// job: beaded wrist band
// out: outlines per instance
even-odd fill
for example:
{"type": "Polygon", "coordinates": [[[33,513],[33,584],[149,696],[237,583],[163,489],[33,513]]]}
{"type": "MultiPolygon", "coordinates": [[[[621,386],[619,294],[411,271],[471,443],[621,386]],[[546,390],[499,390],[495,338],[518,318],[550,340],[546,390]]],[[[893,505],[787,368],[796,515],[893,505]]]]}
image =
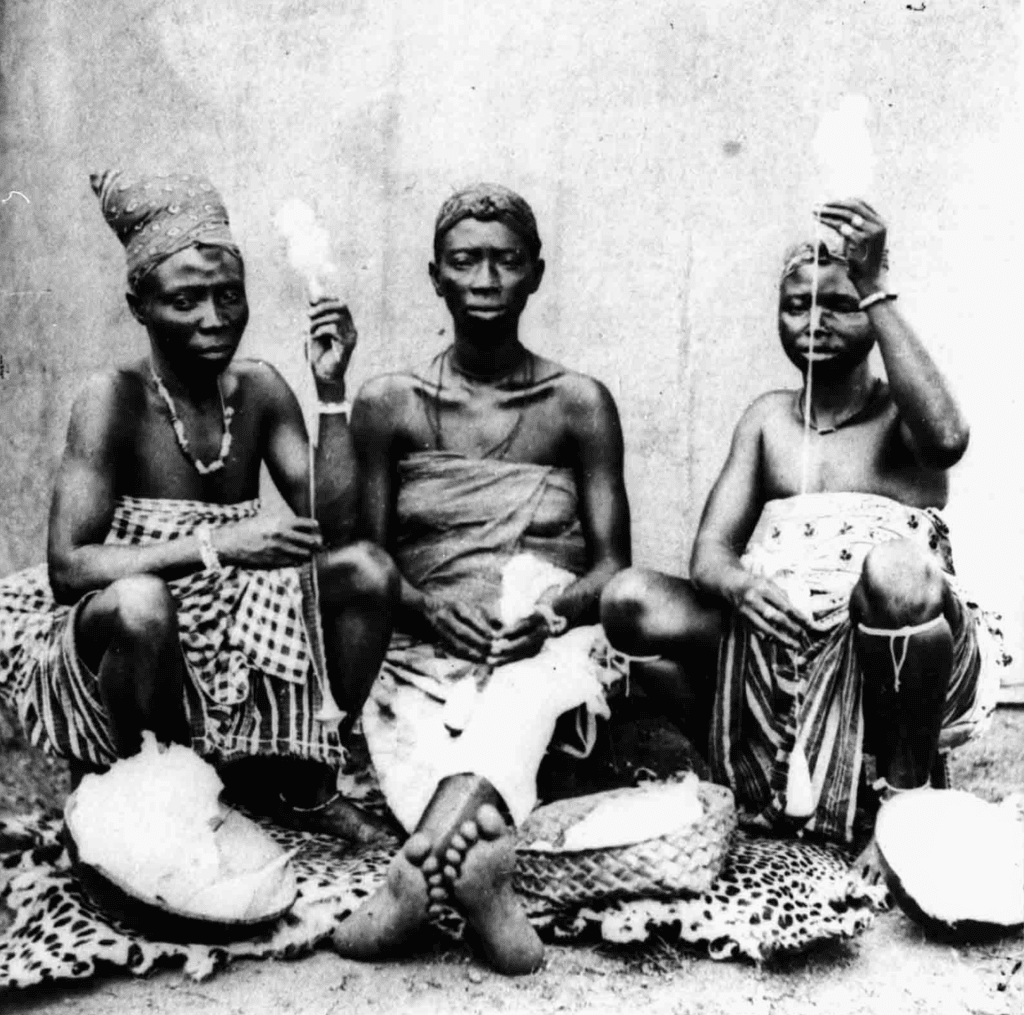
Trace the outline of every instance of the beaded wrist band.
{"type": "Polygon", "coordinates": [[[886,301],[892,301],[898,299],[898,294],[884,291],[876,291],[863,298],[858,305],[860,310],[865,310],[878,303],[886,301]]]}
{"type": "Polygon", "coordinates": [[[199,543],[200,554],[204,569],[211,570],[222,570],[222,565],[218,555],[212,543],[212,531],[210,525],[200,525],[196,531],[197,538],[199,543]]]}

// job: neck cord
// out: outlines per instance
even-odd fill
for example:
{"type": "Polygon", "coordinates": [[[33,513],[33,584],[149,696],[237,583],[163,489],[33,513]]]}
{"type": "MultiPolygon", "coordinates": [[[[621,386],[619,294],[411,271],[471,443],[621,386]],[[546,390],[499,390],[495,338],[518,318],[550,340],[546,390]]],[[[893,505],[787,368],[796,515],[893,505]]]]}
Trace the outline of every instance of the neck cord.
{"type": "Polygon", "coordinates": [[[223,469],[232,444],[232,436],[230,432],[231,421],[234,414],[234,408],[226,405],[219,375],[216,382],[221,408],[223,432],[218,458],[208,464],[203,463],[190,453],[190,445],[185,432],[183,423],[179,416],[173,399],[156,370],[151,358],[149,364],[150,372],[156,388],[169,410],[172,427],[181,450],[201,475],[206,475],[223,469]]]}

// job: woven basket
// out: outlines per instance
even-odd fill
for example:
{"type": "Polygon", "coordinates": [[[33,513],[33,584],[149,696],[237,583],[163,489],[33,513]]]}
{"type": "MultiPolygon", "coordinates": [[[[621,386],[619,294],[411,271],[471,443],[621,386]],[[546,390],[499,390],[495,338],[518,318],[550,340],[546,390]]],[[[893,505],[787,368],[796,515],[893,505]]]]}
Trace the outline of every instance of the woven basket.
{"type": "Polygon", "coordinates": [[[553,842],[567,828],[581,820],[602,801],[643,791],[622,789],[561,801],[537,809],[524,823],[518,835],[515,886],[517,892],[547,901],[557,907],[628,899],[673,897],[684,893],[697,894],[707,891],[721,870],[737,820],[732,791],[703,781],[696,792],[705,809],[703,819],[674,833],[625,846],[573,851],[528,848],[535,841],[553,842]]]}

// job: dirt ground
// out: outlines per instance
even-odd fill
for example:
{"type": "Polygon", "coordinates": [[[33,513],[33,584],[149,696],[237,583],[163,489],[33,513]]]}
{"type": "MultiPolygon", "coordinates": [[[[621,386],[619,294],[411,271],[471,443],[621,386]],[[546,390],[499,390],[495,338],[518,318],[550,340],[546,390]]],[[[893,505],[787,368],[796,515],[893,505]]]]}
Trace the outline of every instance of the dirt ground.
{"type": "MultiPolygon", "coordinates": [[[[642,1009],[649,1015],[801,1015],[820,1012],[840,1015],[1020,1015],[1024,1012],[1024,939],[1021,935],[989,944],[955,947],[930,940],[898,910],[880,916],[872,929],[853,942],[836,943],[759,967],[749,963],[719,963],[663,943],[629,950],[607,946],[549,946],[546,965],[538,974],[513,980],[494,975],[463,947],[433,948],[414,958],[387,964],[357,964],[325,951],[293,962],[240,962],[205,983],[194,983],[175,970],[140,979],[120,974],[83,983],[0,994],[0,1011],[18,1015],[72,1011],[84,1015],[257,1015],[264,1012],[334,1015],[345,1012],[472,1013],[482,1012],[617,1013],[642,1009]]],[[[1024,708],[998,710],[990,734],[958,752],[953,764],[953,784],[994,801],[1024,790],[1024,708]]],[[[0,806],[21,810],[60,802],[65,776],[62,767],[17,744],[0,747],[0,806]]]]}

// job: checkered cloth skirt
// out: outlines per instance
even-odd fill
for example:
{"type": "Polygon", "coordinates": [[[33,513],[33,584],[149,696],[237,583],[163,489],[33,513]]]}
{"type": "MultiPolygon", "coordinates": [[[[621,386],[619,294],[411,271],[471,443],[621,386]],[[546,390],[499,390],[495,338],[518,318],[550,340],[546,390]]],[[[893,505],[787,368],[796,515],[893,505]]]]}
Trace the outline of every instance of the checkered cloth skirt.
{"type": "MultiPolygon", "coordinates": [[[[307,623],[313,620],[304,590],[310,576],[295,568],[255,571],[228,567],[218,570],[200,570],[168,584],[177,605],[181,647],[186,670],[185,703],[196,751],[217,758],[262,754],[284,754],[318,759],[336,765],[344,759],[335,726],[317,722],[314,717],[322,702],[319,681],[315,679],[307,623]]],[[[57,605],[50,591],[45,564],[0,580],[0,699],[16,711],[31,742],[52,753],[96,765],[107,765],[117,758],[96,677],[80,660],[74,641],[76,616],[87,598],[72,607],[57,605]]],[[[143,545],[190,536],[201,524],[217,527],[257,515],[259,500],[224,506],[193,501],[125,497],[118,500],[106,544],[143,545]]]]}

